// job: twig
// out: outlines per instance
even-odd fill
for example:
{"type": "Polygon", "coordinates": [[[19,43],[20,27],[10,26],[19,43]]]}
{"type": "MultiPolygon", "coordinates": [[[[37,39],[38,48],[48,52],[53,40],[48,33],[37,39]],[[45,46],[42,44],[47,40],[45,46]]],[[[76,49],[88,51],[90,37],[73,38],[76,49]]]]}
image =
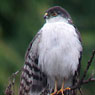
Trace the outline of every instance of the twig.
{"type": "Polygon", "coordinates": [[[87,83],[95,81],[95,78],[90,78],[88,79],[83,81],[83,84],[87,84],[87,83]]]}
{"type": "Polygon", "coordinates": [[[89,61],[88,62],[87,66],[85,70],[82,78],[80,82],[80,83],[83,82],[83,81],[87,74],[89,68],[93,60],[95,53],[95,49],[92,53],[92,55],[89,61]]]}
{"type": "Polygon", "coordinates": [[[21,69],[12,74],[12,75],[9,79],[9,83],[5,91],[5,95],[11,95],[15,94],[13,89],[11,88],[14,88],[15,80],[16,77],[19,72],[21,72],[22,68],[21,69]]]}

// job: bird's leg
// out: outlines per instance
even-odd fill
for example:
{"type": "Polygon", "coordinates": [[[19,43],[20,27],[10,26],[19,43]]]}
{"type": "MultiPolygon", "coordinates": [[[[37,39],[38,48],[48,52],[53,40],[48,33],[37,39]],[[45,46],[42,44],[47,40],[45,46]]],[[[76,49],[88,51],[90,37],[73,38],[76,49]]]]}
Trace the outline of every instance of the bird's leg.
{"type": "Polygon", "coordinates": [[[61,89],[56,93],[58,94],[62,93],[62,95],[64,95],[64,91],[72,89],[68,87],[64,89],[64,83],[65,79],[64,78],[61,89]]]}
{"type": "Polygon", "coordinates": [[[51,95],[55,95],[57,92],[57,79],[55,79],[55,86],[53,94],[52,92],[51,95]]]}
{"type": "Polygon", "coordinates": [[[64,95],[64,79],[63,81],[61,89],[57,92],[57,94],[62,93],[62,95],[64,95]]]}
{"type": "MultiPolygon", "coordinates": [[[[70,89],[72,88],[68,87],[64,89],[64,91],[68,90],[72,90],[70,89]]],[[[65,79],[64,78],[64,80],[65,80],[65,79]]]]}

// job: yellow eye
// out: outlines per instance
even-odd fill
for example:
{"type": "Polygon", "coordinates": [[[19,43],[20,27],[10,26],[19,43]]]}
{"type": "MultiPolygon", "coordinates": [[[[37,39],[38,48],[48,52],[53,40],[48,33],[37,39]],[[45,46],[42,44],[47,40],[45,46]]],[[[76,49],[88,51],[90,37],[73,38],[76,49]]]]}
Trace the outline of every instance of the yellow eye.
{"type": "Polygon", "coordinates": [[[57,16],[57,13],[53,13],[52,16],[57,16]]]}

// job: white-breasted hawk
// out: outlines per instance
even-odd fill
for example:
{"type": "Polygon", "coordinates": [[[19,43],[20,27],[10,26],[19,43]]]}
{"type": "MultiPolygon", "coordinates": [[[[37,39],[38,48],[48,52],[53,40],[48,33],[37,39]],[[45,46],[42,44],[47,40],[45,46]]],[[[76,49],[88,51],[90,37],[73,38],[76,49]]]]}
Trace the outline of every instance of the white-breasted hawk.
{"type": "Polygon", "coordinates": [[[68,88],[75,84],[76,80],[76,76],[80,75],[79,74],[80,66],[81,55],[82,51],[81,39],[80,34],[77,29],[74,25],[72,21],[71,17],[67,11],[61,7],[57,6],[50,8],[45,12],[44,19],[47,21],[36,35],[30,44],[28,49],[26,53],[25,62],[21,76],[20,88],[19,95],[40,95],[41,93],[45,88],[48,84],[50,91],[51,95],[57,94],[61,92],[62,94],[63,95],[64,95],[64,90],[65,88],[70,89],[68,88]],[[54,91],[52,94],[52,89],[54,89],[54,91]],[[58,91],[56,90],[61,89],[58,91]]]}

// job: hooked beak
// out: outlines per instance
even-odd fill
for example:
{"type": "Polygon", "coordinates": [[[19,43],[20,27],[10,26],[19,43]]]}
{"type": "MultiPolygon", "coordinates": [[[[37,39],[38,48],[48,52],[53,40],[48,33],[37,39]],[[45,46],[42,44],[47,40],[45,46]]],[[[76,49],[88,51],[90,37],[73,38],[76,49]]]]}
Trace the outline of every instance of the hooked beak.
{"type": "Polygon", "coordinates": [[[48,17],[48,13],[45,13],[44,18],[45,19],[49,18],[48,17]]]}

